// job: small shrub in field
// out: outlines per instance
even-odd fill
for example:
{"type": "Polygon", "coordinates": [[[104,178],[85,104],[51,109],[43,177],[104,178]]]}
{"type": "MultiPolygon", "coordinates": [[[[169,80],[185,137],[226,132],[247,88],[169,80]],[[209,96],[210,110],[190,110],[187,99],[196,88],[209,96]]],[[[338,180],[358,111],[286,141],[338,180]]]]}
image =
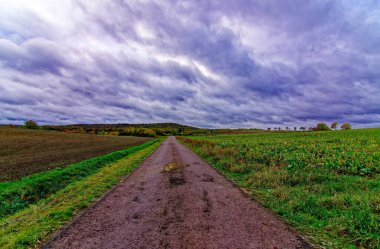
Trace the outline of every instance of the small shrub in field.
{"type": "Polygon", "coordinates": [[[39,129],[39,126],[35,121],[31,120],[27,120],[26,122],[25,120],[24,126],[25,128],[30,129],[39,129]]]}

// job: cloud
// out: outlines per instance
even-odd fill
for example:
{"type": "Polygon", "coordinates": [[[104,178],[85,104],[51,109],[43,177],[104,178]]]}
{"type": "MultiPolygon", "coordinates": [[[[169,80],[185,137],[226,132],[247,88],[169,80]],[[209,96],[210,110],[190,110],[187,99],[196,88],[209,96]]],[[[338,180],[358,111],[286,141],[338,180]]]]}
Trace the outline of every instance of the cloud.
{"type": "Polygon", "coordinates": [[[376,1],[281,1],[240,0],[236,1],[102,1],[37,1],[16,0],[11,2],[0,0],[0,109],[0,123],[20,123],[25,119],[33,118],[42,123],[54,124],[120,122],[134,123],[141,122],[178,122],[205,127],[254,127],[310,125],[320,121],[353,122],[358,128],[379,125],[380,107],[380,34],[374,31],[380,29],[380,4],[376,1]]]}
{"type": "Polygon", "coordinates": [[[63,67],[69,67],[69,65],[65,65],[65,58],[59,46],[52,42],[41,38],[34,38],[26,41],[19,46],[7,40],[3,39],[0,40],[0,58],[4,66],[20,71],[20,73],[32,73],[36,74],[41,73],[45,73],[60,74],[59,69],[63,67]]]}

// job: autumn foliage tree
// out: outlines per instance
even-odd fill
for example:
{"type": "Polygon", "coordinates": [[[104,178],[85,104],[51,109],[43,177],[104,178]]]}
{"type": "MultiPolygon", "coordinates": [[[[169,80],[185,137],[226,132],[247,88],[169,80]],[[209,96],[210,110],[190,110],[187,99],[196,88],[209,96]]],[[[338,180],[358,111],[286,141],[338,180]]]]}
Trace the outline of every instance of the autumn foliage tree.
{"type": "Polygon", "coordinates": [[[336,130],[338,123],[337,122],[333,122],[331,125],[331,129],[332,129],[336,130]]]}
{"type": "Polygon", "coordinates": [[[351,130],[352,128],[351,124],[349,123],[346,123],[342,124],[340,128],[343,130],[351,130]]]}

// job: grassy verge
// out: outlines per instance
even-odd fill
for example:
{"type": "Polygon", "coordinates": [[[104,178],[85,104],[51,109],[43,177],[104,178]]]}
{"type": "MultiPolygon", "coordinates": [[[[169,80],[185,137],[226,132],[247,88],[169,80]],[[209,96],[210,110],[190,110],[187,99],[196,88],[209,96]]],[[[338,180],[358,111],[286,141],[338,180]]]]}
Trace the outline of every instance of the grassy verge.
{"type": "MultiPolygon", "coordinates": [[[[270,154],[272,149],[266,142],[255,137],[236,137],[237,141],[233,141],[234,137],[214,137],[201,137],[178,139],[207,161],[228,178],[235,182],[239,187],[249,190],[258,201],[281,216],[301,233],[309,237],[315,244],[325,248],[380,248],[380,174],[364,175],[355,175],[343,174],[323,166],[315,166],[311,165],[296,169],[282,165],[280,161],[270,164],[258,159],[261,155],[252,153],[257,147],[266,146],[263,152],[270,154]]],[[[276,145],[284,140],[270,135],[268,140],[276,145]]],[[[321,157],[327,155],[320,153],[321,157]]],[[[287,146],[292,145],[288,141],[287,146]]]]}
{"type": "Polygon", "coordinates": [[[40,200],[48,197],[52,194],[72,183],[80,180],[96,172],[101,168],[126,156],[151,145],[154,141],[150,141],[143,144],[123,150],[79,162],[66,167],[52,170],[32,175],[13,182],[0,183],[0,219],[15,213],[40,200]]]}
{"type": "Polygon", "coordinates": [[[41,200],[37,203],[17,213],[0,220],[0,248],[23,248],[32,247],[39,244],[50,234],[64,225],[74,215],[80,210],[86,207],[97,198],[101,196],[124,176],[128,174],[135,168],[161,144],[157,142],[143,147],[133,153],[128,153],[125,157],[102,168],[95,173],[79,181],[72,183],[45,199],[41,200]]]}

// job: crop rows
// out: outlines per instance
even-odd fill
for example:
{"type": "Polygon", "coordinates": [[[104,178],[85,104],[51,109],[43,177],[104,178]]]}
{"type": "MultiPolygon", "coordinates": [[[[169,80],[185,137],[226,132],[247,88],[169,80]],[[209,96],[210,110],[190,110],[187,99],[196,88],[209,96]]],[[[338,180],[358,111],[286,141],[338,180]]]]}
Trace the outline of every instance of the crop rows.
{"type": "Polygon", "coordinates": [[[200,136],[188,137],[181,140],[225,175],[237,183],[240,187],[248,189],[262,204],[276,212],[298,229],[302,233],[310,237],[313,242],[329,248],[380,248],[380,129],[364,129],[362,130],[319,132],[268,132],[246,135],[200,136]]]}
{"type": "Polygon", "coordinates": [[[151,139],[150,138],[134,137],[102,136],[83,134],[73,134],[61,132],[15,128],[0,127],[0,182],[16,180],[32,174],[57,168],[62,167],[87,159],[106,154],[114,151],[121,150],[138,145],[151,139]]]}
{"type": "Polygon", "coordinates": [[[222,148],[234,148],[226,151],[225,152],[239,162],[253,161],[270,166],[274,166],[285,167],[290,170],[301,170],[308,167],[325,167],[341,174],[360,175],[368,175],[380,172],[380,129],[371,129],[367,130],[330,132],[321,132],[275,133],[269,134],[267,133],[252,135],[223,136],[195,137],[194,140],[202,140],[214,143],[222,148]]]}

